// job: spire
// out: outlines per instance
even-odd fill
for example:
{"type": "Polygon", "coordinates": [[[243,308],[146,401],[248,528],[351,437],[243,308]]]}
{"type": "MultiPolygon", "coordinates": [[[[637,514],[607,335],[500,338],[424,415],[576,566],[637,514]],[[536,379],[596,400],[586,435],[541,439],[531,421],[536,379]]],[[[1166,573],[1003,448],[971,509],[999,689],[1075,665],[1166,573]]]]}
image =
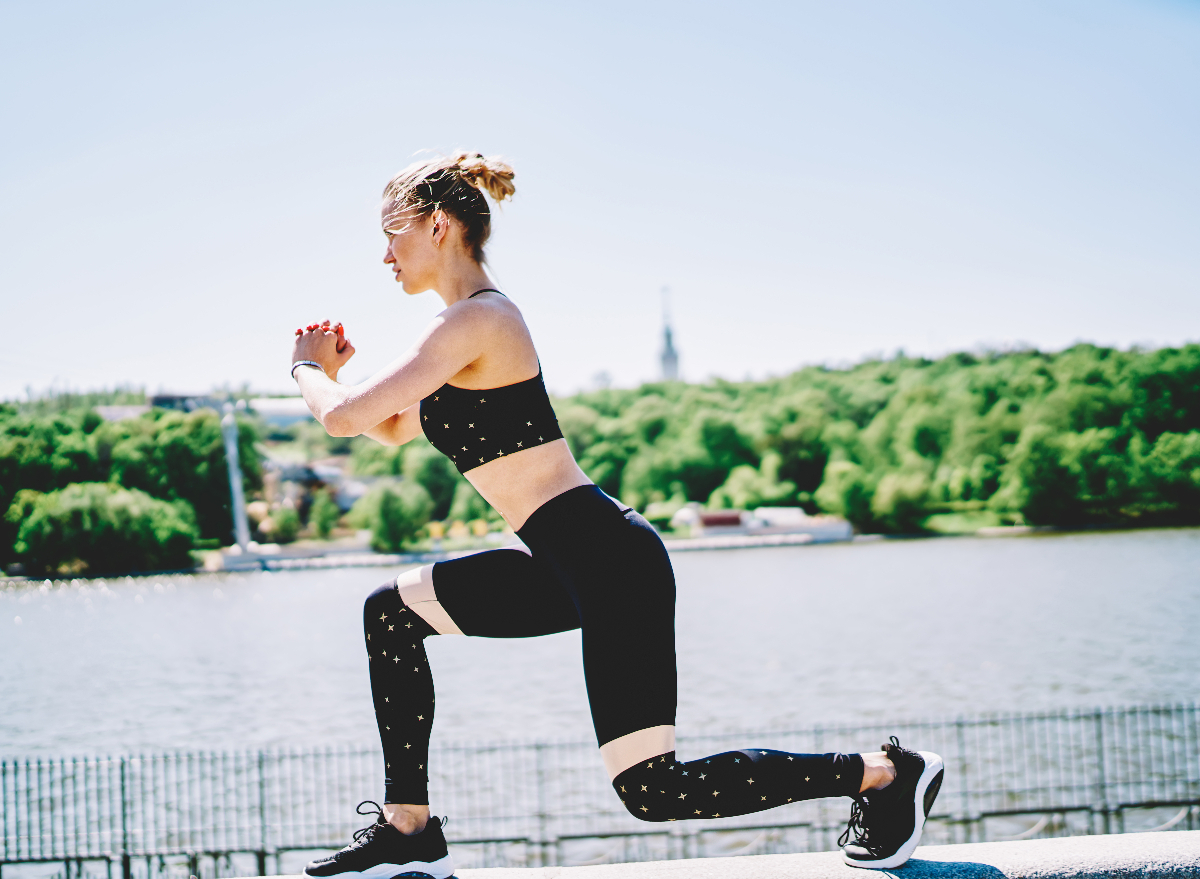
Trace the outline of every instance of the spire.
{"type": "Polygon", "coordinates": [[[661,355],[661,367],[663,380],[674,381],[678,379],[678,355],[673,343],[673,336],[670,323],[669,304],[669,287],[664,286],[662,290],[663,310],[663,336],[664,340],[661,355]]]}

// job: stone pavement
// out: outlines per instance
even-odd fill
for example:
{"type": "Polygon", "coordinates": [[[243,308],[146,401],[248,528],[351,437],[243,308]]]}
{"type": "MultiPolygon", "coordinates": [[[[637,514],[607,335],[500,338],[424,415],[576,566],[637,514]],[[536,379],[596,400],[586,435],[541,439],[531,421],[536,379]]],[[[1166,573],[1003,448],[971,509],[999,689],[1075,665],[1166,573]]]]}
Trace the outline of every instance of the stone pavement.
{"type": "Polygon", "coordinates": [[[866,871],[843,865],[839,852],[753,856],[570,867],[463,869],[456,873],[457,879],[823,879],[827,878],[866,879],[873,875],[893,875],[901,879],[1082,879],[1118,877],[1144,879],[1200,877],[1200,831],[1176,831],[920,847],[905,867],[889,871],[866,871]]]}

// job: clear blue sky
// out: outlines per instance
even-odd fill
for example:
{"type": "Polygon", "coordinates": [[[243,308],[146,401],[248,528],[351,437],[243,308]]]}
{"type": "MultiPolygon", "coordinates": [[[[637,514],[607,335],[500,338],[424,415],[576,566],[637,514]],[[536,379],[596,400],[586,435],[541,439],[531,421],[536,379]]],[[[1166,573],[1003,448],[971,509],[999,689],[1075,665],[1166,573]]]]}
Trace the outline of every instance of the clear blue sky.
{"type": "Polygon", "coordinates": [[[398,354],[441,304],[433,294],[406,299],[383,266],[377,202],[384,182],[420,149],[466,147],[507,156],[517,169],[517,198],[497,216],[490,260],[499,283],[525,310],[552,390],[585,388],[602,369],[624,386],[655,377],[661,328],[659,288],[668,284],[685,378],[764,376],[816,362],[841,363],[900,348],[914,354],[1026,343],[1054,350],[1080,339],[1128,347],[1200,340],[1200,2],[1018,2],[564,3],[0,3],[0,289],[7,340],[0,350],[0,397],[21,397],[27,387],[89,389],[128,383],[154,390],[195,391],[246,382],[263,391],[287,391],[291,329],[326,316],[344,320],[359,352],[343,376],[361,378],[398,354]]]}

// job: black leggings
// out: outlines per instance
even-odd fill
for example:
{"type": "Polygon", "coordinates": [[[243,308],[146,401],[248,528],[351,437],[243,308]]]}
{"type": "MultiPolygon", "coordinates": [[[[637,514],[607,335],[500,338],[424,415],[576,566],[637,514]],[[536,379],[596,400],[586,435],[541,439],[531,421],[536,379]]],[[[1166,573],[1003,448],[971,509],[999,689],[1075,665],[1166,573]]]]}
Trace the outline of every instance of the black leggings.
{"type": "MultiPolygon", "coordinates": [[[[434,565],[433,576],[437,601],[464,634],[485,637],[530,637],[581,628],[585,678],[598,745],[653,726],[674,725],[677,698],[674,641],[675,584],[669,558],[657,532],[633,510],[621,510],[596,486],[581,486],[556,497],[535,511],[518,533],[531,554],[512,549],[494,550],[434,565]]],[[[835,753],[811,755],[754,749],[724,753],[681,764],[670,751],[627,768],[613,780],[614,788],[632,815],[650,821],[740,815],[807,798],[858,795],[863,775],[862,757],[835,753]]],[[[434,708],[434,689],[423,639],[437,632],[402,602],[393,581],[376,589],[366,601],[364,617],[373,696],[385,760],[385,803],[427,804],[428,747],[434,708]]]]}

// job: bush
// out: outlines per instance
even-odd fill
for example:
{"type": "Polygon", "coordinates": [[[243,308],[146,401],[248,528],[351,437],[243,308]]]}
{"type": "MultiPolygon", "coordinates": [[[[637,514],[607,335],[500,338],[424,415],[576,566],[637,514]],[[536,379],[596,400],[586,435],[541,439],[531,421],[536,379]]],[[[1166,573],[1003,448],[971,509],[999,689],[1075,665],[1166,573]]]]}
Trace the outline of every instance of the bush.
{"type": "Polygon", "coordinates": [[[759,469],[747,464],[735,466],[724,484],[713,492],[706,504],[711,508],[751,509],[762,506],[794,506],[797,502],[797,490],[794,482],[779,479],[779,470],[782,459],[779,453],[772,451],[765,455],[759,469]]]}
{"type": "Polygon", "coordinates": [[[922,523],[929,514],[927,507],[930,485],[928,478],[923,473],[888,473],[882,477],[871,499],[871,513],[880,527],[891,533],[917,533],[923,531],[922,523]]]}
{"type": "Polygon", "coordinates": [[[353,526],[372,530],[371,545],[376,552],[396,552],[415,539],[421,529],[430,519],[433,503],[427,491],[416,483],[406,481],[400,483],[378,485],[357,501],[348,516],[353,526]]]}
{"type": "Polygon", "coordinates": [[[860,531],[867,531],[874,523],[871,510],[873,490],[868,475],[861,466],[848,460],[830,461],[826,468],[824,478],[814,498],[822,510],[842,516],[853,524],[860,531]]]}
{"type": "Polygon", "coordinates": [[[124,489],[108,483],[79,483],[45,494],[27,490],[20,493],[5,517],[18,526],[15,554],[31,573],[46,574],[65,572],[95,575],[193,567],[190,552],[198,535],[194,514],[186,502],[167,503],[138,490],[124,489]]]}
{"type": "Polygon", "coordinates": [[[297,537],[302,527],[302,523],[298,512],[295,508],[284,506],[271,513],[269,518],[272,525],[269,534],[270,539],[276,543],[283,544],[293,542],[297,537]]]}
{"type": "Polygon", "coordinates": [[[309,521],[317,538],[326,539],[341,516],[341,511],[331,497],[329,490],[321,490],[316,493],[309,514],[309,521]]]}
{"type": "Polygon", "coordinates": [[[448,515],[457,489],[460,484],[469,484],[458,472],[453,463],[426,441],[419,439],[406,446],[401,470],[405,479],[421,485],[428,493],[433,501],[432,518],[441,521],[448,515]]]}
{"type": "Polygon", "coordinates": [[[500,517],[468,481],[463,480],[456,488],[450,508],[447,514],[448,519],[465,523],[477,519],[492,519],[500,517]]]}
{"type": "MultiPolygon", "coordinates": [[[[136,488],[163,500],[184,499],[194,509],[201,534],[205,538],[229,539],[233,531],[228,471],[219,415],[210,409],[186,413],[156,409],[140,418],[101,425],[95,433],[98,460],[108,464],[108,478],[128,488],[136,488]]],[[[256,432],[247,421],[238,421],[239,456],[245,487],[248,491],[261,485],[260,455],[255,448],[256,432]]]]}
{"type": "Polygon", "coordinates": [[[1018,510],[1027,522],[1036,525],[1063,524],[1078,524],[1083,518],[1080,478],[1064,463],[1061,437],[1052,428],[1037,423],[1024,429],[1006,467],[1000,489],[989,501],[989,506],[995,511],[1018,510]]]}

